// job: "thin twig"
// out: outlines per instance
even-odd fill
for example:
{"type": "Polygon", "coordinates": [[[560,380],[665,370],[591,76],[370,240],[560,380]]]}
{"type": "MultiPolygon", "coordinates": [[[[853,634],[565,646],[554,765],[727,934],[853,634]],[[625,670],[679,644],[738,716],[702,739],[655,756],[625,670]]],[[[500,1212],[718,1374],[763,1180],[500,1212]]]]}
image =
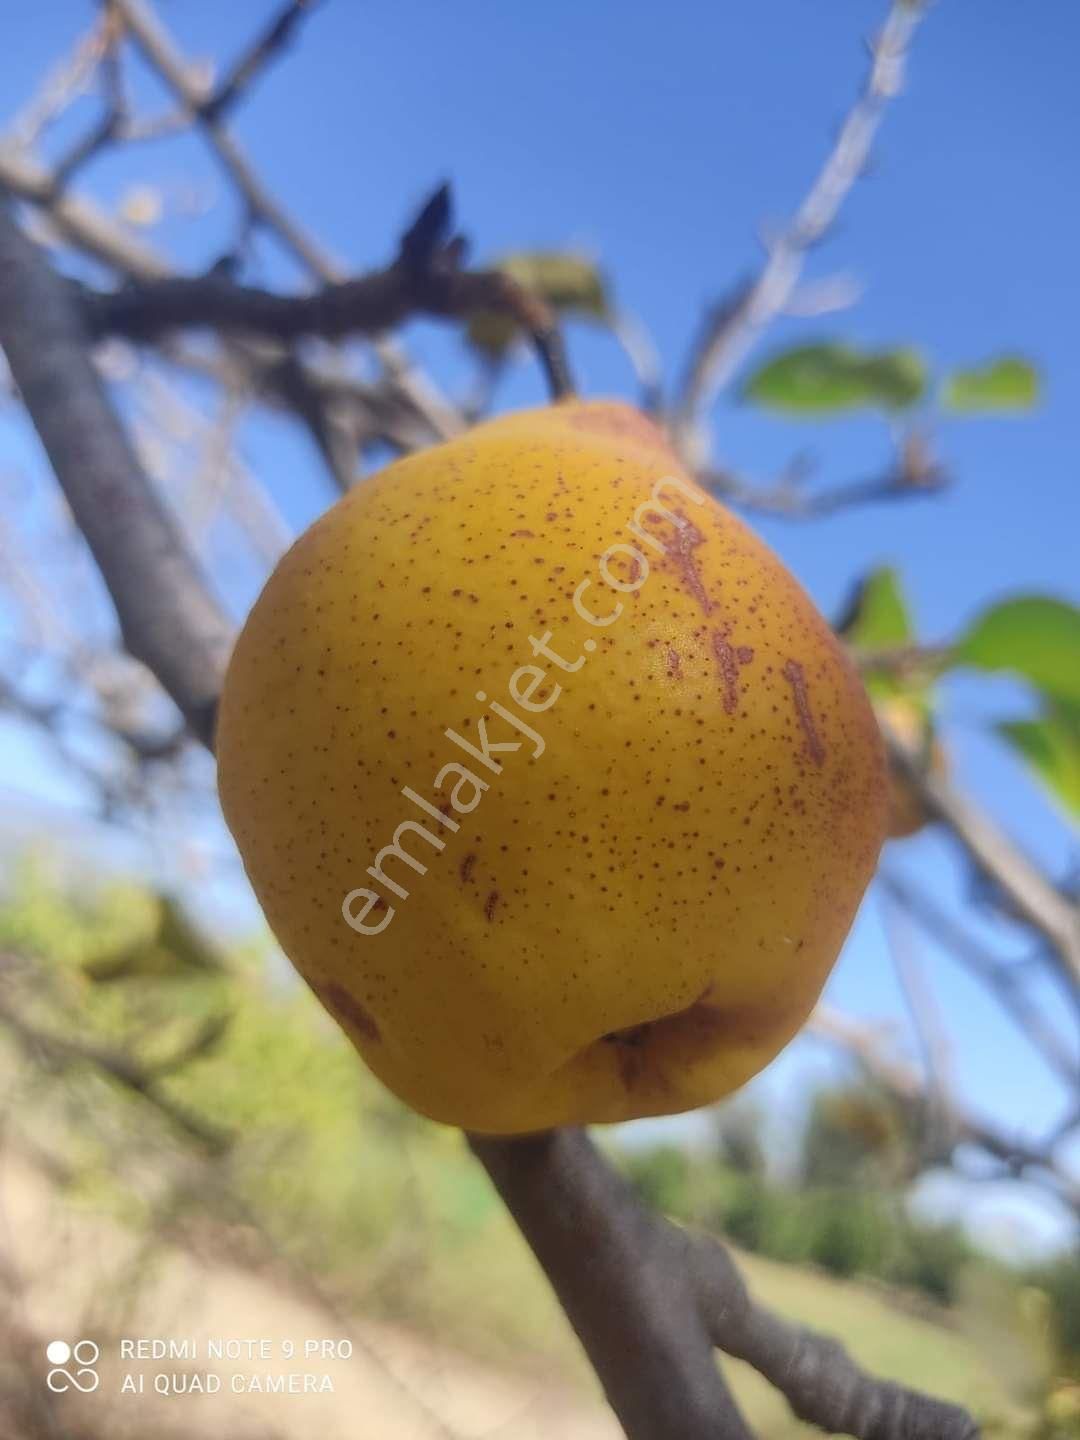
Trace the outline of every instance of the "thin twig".
{"type": "Polygon", "coordinates": [[[987,987],[1033,1046],[1066,1084],[1073,1088],[1080,1084],[1080,1064],[1031,999],[1020,975],[1013,965],[990,954],[924,890],[919,889],[893,870],[883,870],[876,877],[878,885],[920,925],[926,933],[987,987]]]}
{"type": "Polygon", "coordinates": [[[240,58],[235,63],[207,100],[200,107],[200,114],[205,120],[213,122],[222,119],[248,90],[256,78],[269,64],[278,59],[298,32],[301,21],[312,13],[319,0],[286,0],[277,15],[240,58]]]}
{"type": "Polygon", "coordinates": [[[890,760],[906,781],[913,786],[930,815],[945,824],[983,874],[1005,895],[1019,917],[1040,933],[1048,941],[1053,962],[1070,995],[1080,996],[1080,906],[1059,890],[978,805],[955,789],[946,777],[936,773],[879,717],[890,760]]]}
{"type": "Polygon", "coordinates": [[[807,253],[823,239],[866,164],[887,103],[901,91],[910,40],[926,8],[925,0],[892,0],[883,28],[870,47],[870,64],[862,91],[841,126],[831,151],[787,229],[767,241],[765,260],[755,277],[743,286],[730,303],[717,309],[708,319],[692,353],[679,394],[674,416],[674,430],[679,446],[695,460],[697,426],[721,387],[725,385],[762,330],[788,307],[800,279],[807,253]]]}
{"type": "Polygon", "coordinates": [[[892,964],[919,1043],[927,1079],[926,1114],[929,1147],[932,1153],[940,1153],[945,1139],[953,1129],[954,1090],[951,1048],[938,1008],[915,953],[908,915],[886,895],[883,906],[884,931],[892,964]]]}
{"type": "MultiPolygon", "coordinates": [[[[207,117],[203,110],[210,98],[195,79],[161,23],[144,0],[111,0],[149,63],[199,123],[209,145],[241,197],[247,215],[273,234],[305,269],[325,285],[343,279],[340,269],[266,188],[219,116],[207,117]]],[[[375,351],[386,369],[439,438],[447,438],[460,430],[460,418],[428,378],[417,373],[392,342],[384,338],[375,342],[375,351]]]]}
{"type": "Polygon", "coordinates": [[[816,491],[805,489],[805,467],[793,465],[777,484],[765,485],[749,481],[728,469],[706,469],[699,477],[703,485],[728,503],[743,510],[789,520],[817,520],[866,504],[888,503],[935,496],[947,485],[949,477],[925,447],[914,448],[906,442],[892,464],[879,475],[816,491]]]}
{"type": "Polygon", "coordinates": [[[328,285],[311,295],[286,296],[237,284],[219,273],[130,284],[109,294],[80,289],[88,324],[95,336],[116,335],[143,341],[175,329],[207,327],[225,332],[254,333],[289,343],[313,334],[331,340],[359,334],[378,334],[397,326],[414,313],[459,319],[484,308],[510,314],[531,337],[554,400],[573,393],[565,351],[553,313],[543,300],[500,270],[468,271],[459,267],[464,242],[453,232],[450,191],[444,185],[430,198],[403,237],[393,264],[358,278],[328,285]]]}
{"type": "MultiPolygon", "coordinates": [[[[939,1155],[925,1157],[945,1162],[960,1145],[971,1144],[1002,1163],[1007,1172],[1043,1182],[1075,1213],[1080,1216],[1080,1183],[1056,1162],[1053,1152],[1060,1141],[1052,1135],[1037,1144],[1003,1131],[989,1119],[962,1109],[955,1099],[949,1111],[950,1127],[939,1155]]],[[[859,1063],[868,1076],[903,1103],[923,1114],[928,1100],[918,1070],[887,1053],[878,1035],[867,1025],[819,1005],[808,1023],[808,1030],[847,1052],[859,1063]]]]}

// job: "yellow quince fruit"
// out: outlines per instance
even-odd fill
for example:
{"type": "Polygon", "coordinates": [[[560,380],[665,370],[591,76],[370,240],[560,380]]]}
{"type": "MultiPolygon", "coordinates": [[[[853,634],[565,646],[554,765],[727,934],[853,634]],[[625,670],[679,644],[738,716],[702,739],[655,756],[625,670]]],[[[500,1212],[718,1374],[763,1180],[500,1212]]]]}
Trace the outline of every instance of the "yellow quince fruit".
{"type": "Polygon", "coordinates": [[[255,891],[284,950],[384,1084],[423,1114],[482,1133],[512,1133],[689,1110],[732,1091],[765,1065],[802,1026],[840,949],[883,842],[889,796],[879,731],[858,677],[828,625],[777,556],[683,471],[658,428],[624,404],[574,401],[497,419],[447,443],[397,461],[341,499],[297,541],[272,574],[239,639],[224,688],[218,735],[221,801],[255,891]]]}

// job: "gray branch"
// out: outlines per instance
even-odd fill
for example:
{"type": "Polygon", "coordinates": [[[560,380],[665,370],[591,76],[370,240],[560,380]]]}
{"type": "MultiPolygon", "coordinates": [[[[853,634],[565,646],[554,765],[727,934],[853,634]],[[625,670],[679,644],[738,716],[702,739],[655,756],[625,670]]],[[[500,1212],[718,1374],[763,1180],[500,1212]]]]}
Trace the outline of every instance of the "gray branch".
{"type": "Polygon", "coordinates": [[[209,744],[215,707],[231,643],[232,627],[185,546],[174,519],[149,485],[92,360],[89,338],[65,285],[15,223],[7,206],[0,202],[0,337],[13,377],[78,524],[89,545],[115,604],[126,649],[156,674],[198,738],[209,744]]]}
{"type": "Polygon", "coordinates": [[[673,418],[679,443],[695,459],[696,433],[701,417],[720,388],[727,382],[759,334],[789,305],[800,279],[807,254],[828,232],[849,192],[864,169],[888,101],[900,93],[910,41],[926,7],[926,0],[892,0],[883,28],[870,47],[870,62],[863,89],[842,123],[830,153],[787,228],[767,241],[765,259],[757,273],[708,316],[690,359],[673,418]]]}

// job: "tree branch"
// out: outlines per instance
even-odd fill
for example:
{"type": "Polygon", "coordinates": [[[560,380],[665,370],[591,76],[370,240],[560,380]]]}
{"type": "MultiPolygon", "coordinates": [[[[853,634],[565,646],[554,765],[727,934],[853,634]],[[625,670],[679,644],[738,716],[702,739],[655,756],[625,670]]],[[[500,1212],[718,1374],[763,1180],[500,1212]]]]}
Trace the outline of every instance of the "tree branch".
{"type": "Polygon", "coordinates": [[[905,437],[894,460],[881,474],[816,491],[806,490],[804,483],[806,466],[795,461],[775,484],[756,484],[728,469],[707,469],[699,478],[705,487],[730,504],[747,511],[789,520],[818,520],[860,505],[925,498],[939,494],[949,481],[947,473],[934,457],[924,437],[912,432],[905,437]]]}
{"type": "Polygon", "coordinates": [[[420,313],[441,318],[463,318],[475,310],[486,309],[508,313],[531,336],[554,400],[573,393],[564,346],[553,315],[546,303],[501,271],[466,271],[459,267],[465,241],[452,232],[450,188],[443,186],[431,197],[401,241],[398,256],[389,267],[355,279],[326,285],[311,295],[285,296],[237,284],[217,272],[195,278],[172,278],[131,284],[110,294],[81,289],[88,324],[95,336],[116,335],[133,340],[147,340],[182,327],[208,327],[221,331],[264,335],[289,343],[308,335],[337,340],[351,334],[379,334],[420,313]]]}
{"type": "Polygon", "coordinates": [[[865,1374],[835,1340],[787,1323],[753,1302],[729,1254],[713,1240],[685,1232],[644,1209],[580,1131],[567,1130],[509,1142],[470,1137],[471,1144],[538,1257],[602,1381],[609,1401],[630,1440],[725,1440],[749,1434],[736,1409],[718,1395],[714,1346],[754,1367],[786,1396],[796,1416],[827,1431],[869,1440],[975,1440],[978,1428],[964,1411],[865,1374]]]}
{"type": "Polygon", "coordinates": [[[535,1253],[598,1374],[610,1404],[630,1440],[749,1440],[751,1433],[727,1393],[694,1294],[693,1270],[687,1267],[684,1236],[640,1207],[625,1182],[609,1167],[581,1131],[567,1130],[506,1142],[470,1135],[471,1145],[535,1253]]]}
{"type": "MultiPolygon", "coordinates": [[[[198,123],[211,149],[242,198],[246,214],[275,236],[304,268],[326,285],[342,278],[333,262],[259,180],[251,165],[225,126],[222,114],[207,116],[204,108],[211,99],[196,81],[165,30],[144,0],[110,0],[149,64],[198,123]]],[[[383,365],[434,432],[444,438],[460,429],[460,418],[426,378],[414,373],[406,360],[388,339],[379,339],[374,347],[383,365]]]]}
{"type": "Polygon", "coordinates": [[[787,229],[768,241],[765,260],[757,274],[709,316],[692,352],[675,410],[674,429],[679,446],[694,459],[697,426],[702,415],[753,344],[759,333],[789,306],[800,279],[807,253],[822,240],[865,166],[887,103],[901,91],[909,44],[926,8],[926,0],[893,0],[883,27],[870,49],[870,65],[862,91],[841,126],[832,149],[787,229]]]}
{"type": "Polygon", "coordinates": [[[113,597],[127,650],[155,673],[199,739],[209,742],[216,703],[231,642],[232,628],[184,546],[175,522],[149,485],[91,359],[89,338],[67,287],[14,222],[6,205],[0,203],[0,340],[19,390],[74,514],[113,597]]]}
{"type": "Polygon", "coordinates": [[[714,1345],[751,1365],[785,1395],[795,1416],[829,1433],[848,1435],[861,1440],[977,1440],[979,1430],[972,1418],[963,1409],[865,1374],[835,1339],[791,1324],[754,1303],[728,1253],[716,1244],[697,1236],[689,1241],[684,1262],[688,1273],[694,1276],[700,1304],[714,1345]]]}
{"type": "Polygon", "coordinates": [[[991,991],[1032,1045],[1068,1086],[1075,1087],[1078,1083],[1077,1061],[1028,995],[1019,977],[1015,964],[1001,960],[987,951],[926,892],[917,888],[894,871],[885,870],[878,873],[877,884],[921,926],[925,933],[941,945],[961,964],[991,991]]]}
{"type": "Polygon", "coordinates": [[[226,76],[200,107],[200,116],[211,122],[222,119],[246,92],[260,72],[280,56],[282,52],[295,38],[302,20],[312,13],[320,0],[287,0],[274,19],[232,67],[226,76]]]}
{"type": "Polygon", "coordinates": [[[1071,995],[1080,995],[1080,907],[1055,887],[1001,829],[972,801],[953,788],[948,779],[935,773],[883,720],[881,726],[891,763],[916,791],[929,813],[948,827],[981,872],[999,887],[1019,917],[1048,940],[1054,964],[1071,995]]]}
{"type": "Polygon", "coordinates": [[[178,1129],[213,1153],[221,1153],[233,1143],[233,1136],[167,1095],[158,1088],[158,1080],[199,1056],[202,1048],[209,1048],[220,1032],[218,1026],[210,1035],[208,1026],[197,1038],[204,1045],[180,1052],[165,1065],[148,1069],[121,1052],[76,1042],[38,1030],[5,1005],[0,1003],[0,1024],[9,1030],[28,1053],[40,1055],[51,1065],[61,1069],[87,1064],[156,1108],[178,1129]]]}
{"type": "MultiPolygon", "coordinates": [[[[961,1110],[954,1102],[949,1108],[947,1129],[938,1153],[926,1156],[927,1161],[947,1161],[958,1146],[969,1143],[1002,1163],[1008,1173],[1040,1179],[1068,1206],[1080,1216],[1080,1184],[1056,1163],[1053,1152],[1060,1138],[1053,1136],[1039,1144],[1003,1132],[990,1120],[961,1110]]],[[[868,1076],[906,1106],[924,1110],[928,1102],[920,1076],[913,1067],[887,1053],[871,1027],[819,1005],[808,1024],[809,1031],[843,1049],[856,1060],[868,1076]]]]}

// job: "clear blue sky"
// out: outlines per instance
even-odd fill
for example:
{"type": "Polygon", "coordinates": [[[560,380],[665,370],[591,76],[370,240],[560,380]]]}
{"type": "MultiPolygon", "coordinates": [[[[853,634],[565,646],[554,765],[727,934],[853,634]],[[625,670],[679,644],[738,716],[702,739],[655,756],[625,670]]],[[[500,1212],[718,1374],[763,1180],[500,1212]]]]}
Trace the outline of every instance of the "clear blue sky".
{"type": "MultiPolygon", "coordinates": [[[[884,13],[878,0],[758,0],[754,5],[715,5],[703,0],[548,0],[542,5],[406,0],[326,0],[288,60],[261,81],[235,126],[268,183],[347,267],[382,262],[407,216],[438,181],[449,177],[478,258],[510,248],[575,245],[591,250],[610,272],[619,302],[641,318],[655,337],[668,377],[676,374],[704,306],[756,263],[758,227],[782,220],[803,193],[866,67],[862,41],[884,13]]],[[[1045,402],[1031,419],[952,423],[939,440],[956,485],[939,501],[864,510],[806,527],[769,523],[760,527],[829,614],[859,571],[886,560],[901,567],[926,639],[947,638],[988,599],[1026,588],[1080,594],[1080,285],[1080,191],[1076,184],[1078,7],[1062,0],[1033,9],[1007,0],[940,0],[918,36],[907,92],[888,114],[873,164],[810,273],[855,272],[867,289],[857,309],[819,322],[784,322],[769,342],[830,332],[865,344],[916,343],[942,368],[1018,349],[1045,372],[1045,402]]],[[[988,1002],[944,957],[928,950],[925,963],[954,1036],[959,1088],[1003,1124],[1040,1130],[1058,1114],[1063,1099],[988,1002]]],[[[1011,686],[954,682],[946,691],[946,737],[955,740],[957,776],[1043,860],[1063,873],[1077,847],[1049,806],[980,727],[981,716],[1016,713],[1025,698],[1011,686]]],[[[818,457],[823,482],[851,480],[881,468],[889,449],[881,422],[778,423],[726,402],[714,417],[718,455],[756,475],[772,475],[800,449],[818,457]]],[[[166,151],[134,151],[89,169],[82,182],[108,203],[141,178],[163,186],[168,216],[152,237],[189,268],[213,261],[230,236],[228,211],[185,216],[182,200],[193,179],[211,197],[224,191],[198,146],[186,140],[166,151]]],[[[77,0],[53,0],[0,22],[0,91],[9,114],[92,12],[77,0]]],[[[330,496],[303,438],[281,423],[248,426],[244,452],[295,526],[310,520],[330,496]]],[[[904,1016],[883,945],[877,906],[868,903],[828,997],[857,1014],[904,1016]]],[[[191,54],[231,55],[269,11],[263,0],[188,0],[159,8],[191,54]]],[[[582,388],[590,394],[631,392],[626,360],[604,336],[573,326],[569,339],[582,388]]],[[[946,841],[928,836],[895,848],[889,862],[960,905],[965,880],[946,841]]],[[[449,388],[461,394],[470,376],[454,334],[421,324],[408,337],[449,388]]],[[[9,728],[0,732],[0,782],[34,789],[36,772],[9,728]]],[[[978,1214],[1033,1223],[1043,1211],[1000,1190],[975,1194],[978,1214]]],[[[542,399],[539,375],[523,364],[499,392],[505,407],[542,399]]],[[[777,1066],[769,1088],[793,1098],[810,1063],[808,1048],[777,1066]]],[[[298,274],[265,245],[256,279],[290,285],[298,274]]],[[[0,460],[32,454],[8,426],[0,430],[0,460]]],[[[240,611],[250,599],[255,576],[233,582],[230,597],[240,611]]]]}

